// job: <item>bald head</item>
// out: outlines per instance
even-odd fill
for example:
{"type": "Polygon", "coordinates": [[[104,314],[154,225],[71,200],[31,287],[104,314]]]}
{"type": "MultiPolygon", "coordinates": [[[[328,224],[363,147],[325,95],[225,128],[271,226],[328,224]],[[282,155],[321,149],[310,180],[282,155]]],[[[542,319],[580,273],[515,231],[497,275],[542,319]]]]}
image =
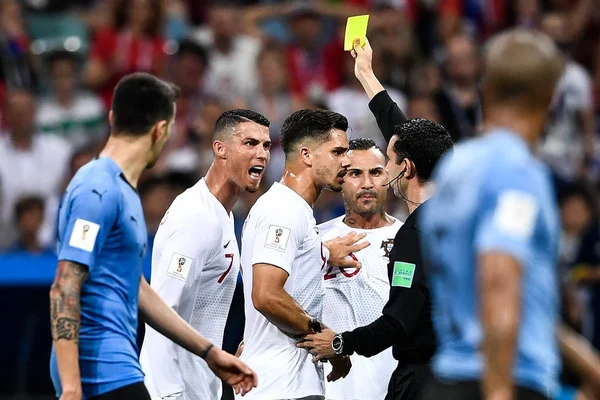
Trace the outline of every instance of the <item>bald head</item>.
{"type": "Polygon", "coordinates": [[[499,106],[506,106],[515,107],[524,111],[547,111],[553,95],[556,83],[562,74],[563,63],[559,52],[551,39],[543,33],[517,29],[513,29],[500,34],[491,39],[485,57],[485,69],[483,90],[485,108],[493,108],[499,106]]]}

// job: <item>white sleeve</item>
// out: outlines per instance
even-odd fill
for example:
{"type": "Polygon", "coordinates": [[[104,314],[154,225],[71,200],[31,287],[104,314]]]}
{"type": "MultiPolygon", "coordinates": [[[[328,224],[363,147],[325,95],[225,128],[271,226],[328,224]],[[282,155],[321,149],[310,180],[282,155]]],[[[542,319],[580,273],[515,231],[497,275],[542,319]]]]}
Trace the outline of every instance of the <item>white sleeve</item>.
{"type": "Polygon", "coordinates": [[[306,221],[298,217],[297,213],[279,209],[275,209],[259,218],[256,227],[253,245],[252,265],[261,263],[266,264],[270,264],[278,267],[290,274],[292,270],[293,262],[306,234],[306,221]]]}
{"type": "MultiPolygon", "coordinates": [[[[175,225],[170,235],[164,243],[160,260],[153,272],[151,279],[151,286],[168,305],[181,315],[179,308],[191,289],[186,283],[196,281],[201,274],[207,262],[214,258],[214,252],[221,245],[222,232],[214,217],[206,215],[197,216],[186,216],[185,220],[169,221],[175,225]]],[[[185,386],[179,366],[178,355],[178,345],[173,342],[153,329],[147,328],[144,342],[147,352],[148,366],[152,372],[153,384],[157,394],[162,398],[184,391],[185,386]]]]}
{"type": "Polygon", "coordinates": [[[576,92],[576,106],[579,111],[591,111],[593,107],[593,92],[592,88],[593,86],[592,81],[586,71],[582,67],[578,74],[574,75],[573,81],[576,92]]]}

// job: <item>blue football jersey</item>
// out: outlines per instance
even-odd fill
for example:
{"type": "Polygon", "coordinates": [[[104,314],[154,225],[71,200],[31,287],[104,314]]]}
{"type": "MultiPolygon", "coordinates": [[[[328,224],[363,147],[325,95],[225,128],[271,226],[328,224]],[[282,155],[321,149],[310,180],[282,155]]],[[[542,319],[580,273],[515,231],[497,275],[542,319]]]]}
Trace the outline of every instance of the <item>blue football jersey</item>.
{"type": "MultiPolygon", "coordinates": [[[[100,158],[90,162],[79,170],[70,183],[61,201],[58,218],[58,259],[76,262],[88,266],[89,275],[81,290],[81,322],[79,344],[79,360],[84,398],[96,396],[130,384],[143,381],[144,377],[138,359],[137,337],[138,317],[138,296],[147,241],[146,227],[140,199],[137,192],[125,179],[118,165],[111,158],[100,158]]],[[[58,397],[62,391],[53,347],[51,358],[51,375],[58,397]]]]}
{"type": "Polygon", "coordinates": [[[433,371],[438,378],[460,381],[478,380],[482,377],[483,362],[480,350],[482,339],[477,288],[477,255],[486,252],[501,252],[515,257],[520,263],[522,272],[520,321],[513,370],[516,384],[552,396],[558,387],[559,361],[555,331],[559,315],[557,267],[557,254],[560,226],[551,180],[547,168],[532,155],[526,142],[513,132],[502,130],[494,130],[481,137],[457,146],[454,153],[443,158],[434,175],[437,192],[423,207],[421,212],[422,244],[432,291],[434,324],[439,342],[438,351],[433,361],[433,371]]]}

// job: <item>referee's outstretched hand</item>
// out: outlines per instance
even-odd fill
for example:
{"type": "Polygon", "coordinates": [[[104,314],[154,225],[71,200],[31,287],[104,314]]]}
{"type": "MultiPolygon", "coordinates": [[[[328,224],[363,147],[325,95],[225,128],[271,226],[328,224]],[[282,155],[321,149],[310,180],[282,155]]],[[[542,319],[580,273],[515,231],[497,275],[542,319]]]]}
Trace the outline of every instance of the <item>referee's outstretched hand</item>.
{"type": "Polygon", "coordinates": [[[205,360],[213,372],[220,378],[228,384],[232,386],[236,394],[244,395],[257,386],[257,374],[236,357],[218,348],[214,347],[208,354],[205,360]]]}
{"type": "Polygon", "coordinates": [[[360,39],[355,39],[353,48],[351,51],[351,56],[355,59],[355,63],[354,72],[357,79],[360,80],[366,76],[373,74],[372,63],[373,51],[367,38],[365,38],[365,43],[364,47],[360,47],[360,39]]]}
{"type": "Polygon", "coordinates": [[[369,246],[371,244],[367,241],[359,243],[366,235],[366,233],[357,234],[356,232],[352,232],[344,236],[324,242],[323,245],[329,250],[330,254],[328,264],[337,267],[361,268],[361,263],[355,258],[353,253],[357,252],[369,246]]]}

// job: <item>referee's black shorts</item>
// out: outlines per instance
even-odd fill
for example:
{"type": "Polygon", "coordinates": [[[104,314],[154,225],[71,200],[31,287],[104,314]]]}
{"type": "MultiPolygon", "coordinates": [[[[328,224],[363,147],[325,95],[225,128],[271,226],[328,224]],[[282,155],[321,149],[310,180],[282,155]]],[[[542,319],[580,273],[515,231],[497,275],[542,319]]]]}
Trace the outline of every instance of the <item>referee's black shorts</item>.
{"type": "MultiPolygon", "coordinates": [[[[481,392],[481,383],[476,381],[462,382],[453,382],[451,383],[441,382],[433,378],[431,378],[426,385],[423,391],[423,395],[420,400],[478,400],[482,399],[481,392]]],[[[549,400],[549,398],[539,392],[517,386],[515,400],[549,400]]]]}
{"type": "Polygon", "coordinates": [[[143,382],[138,382],[111,391],[88,399],[89,400],[152,400],[143,382]]]}

